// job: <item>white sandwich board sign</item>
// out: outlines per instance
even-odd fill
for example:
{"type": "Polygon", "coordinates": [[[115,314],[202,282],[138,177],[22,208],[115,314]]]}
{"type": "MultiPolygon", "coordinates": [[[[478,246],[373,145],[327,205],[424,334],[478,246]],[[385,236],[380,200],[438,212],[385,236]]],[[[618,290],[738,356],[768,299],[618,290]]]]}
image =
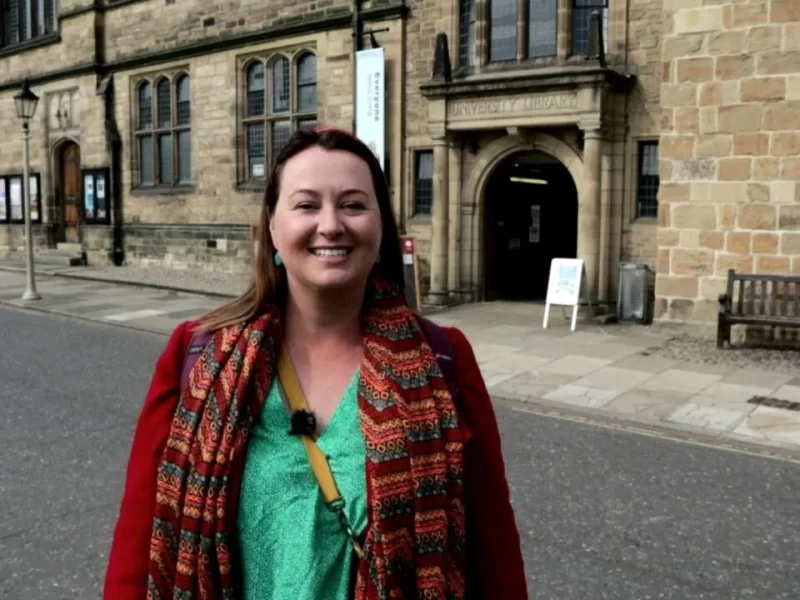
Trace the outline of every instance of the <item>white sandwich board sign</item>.
{"type": "Polygon", "coordinates": [[[543,323],[543,328],[547,328],[551,306],[572,307],[571,331],[575,331],[577,319],[577,313],[581,295],[583,295],[591,312],[592,308],[586,285],[586,271],[584,261],[580,259],[570,259],[556,258],[551,261],[543,323]]]}

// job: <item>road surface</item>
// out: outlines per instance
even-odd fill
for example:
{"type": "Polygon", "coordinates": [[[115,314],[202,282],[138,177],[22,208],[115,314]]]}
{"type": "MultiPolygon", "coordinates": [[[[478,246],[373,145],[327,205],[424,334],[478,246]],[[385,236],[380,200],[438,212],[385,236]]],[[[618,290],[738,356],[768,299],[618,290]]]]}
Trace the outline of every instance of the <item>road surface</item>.
{"type": "MultiPolygon", "coordinates": [[[[678,439],[674,434],[628,430],[609,422],[586,422],[563,414],[542,415],[535,405],[496,404],[518,522],[522,534],[531,598],[560,600],[737,599],[777,600],[800,597],[800,461],[789,456],[771,458],[752,452],[718,448],[703,438],[678,439]]],[[[0,307],[0,442],[2,449],[0,496],[4,512],[0,528],[0,597],[16,600],[65,600],[99,598],[134,425],[154,364],[165,343],[164,336],[50,315],[0,307]]]]}

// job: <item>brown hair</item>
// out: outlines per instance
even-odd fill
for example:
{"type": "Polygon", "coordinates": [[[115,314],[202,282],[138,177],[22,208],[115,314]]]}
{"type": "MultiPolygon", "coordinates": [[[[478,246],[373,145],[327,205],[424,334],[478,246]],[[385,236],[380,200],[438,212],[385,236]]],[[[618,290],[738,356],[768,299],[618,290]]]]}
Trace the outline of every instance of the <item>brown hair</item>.
{"type": "Polygon", "coordinates": [[[316,146],[329,150],[345,151],[357,156],[366,162],[370,170],[382,221],[382,239],[379,252],[380,260],[373,272],[385,280],[398,286],[400,294],[404,294],[404,283],[400,240],[397,226],[392,210],[388,185],[381,166],[374,154],[365,144],[349,133],[331,128],[323,128],[314,130],[301,130],[294,133],[280,152],[271,170],[265,193],[260,224],[256,237],[258,244],[257,252],[251,261],[252,269],[251,280],[247,290],[239,297],[204,316],[200,321],[200,330],[211,331],[250,320],[260,315],[272,304],[283,306],[287,293],[287,284],[284,271],[273,263],[275,251],[271,238],[269,223],[278,201],[282,170],[288,160],[307,149],[316,146]]]}

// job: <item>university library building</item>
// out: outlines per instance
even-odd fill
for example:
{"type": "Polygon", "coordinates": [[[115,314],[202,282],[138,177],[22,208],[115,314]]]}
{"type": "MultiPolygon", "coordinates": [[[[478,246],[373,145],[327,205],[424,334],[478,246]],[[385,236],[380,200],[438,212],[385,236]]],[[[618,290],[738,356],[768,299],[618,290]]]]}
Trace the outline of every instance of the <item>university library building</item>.
{"type": "Polygon", "coordinates": [[[247,271],[266,178],[274,157],[293,130],[324,124],[354,131],[373,147],[384,165],[401,231],[416,240],[423,294],[433,303],[544,299],[552,258],[580,258],[585,266],[587,290],[595,302],[614,311],[623,264],[648,265],[654,285],[656,320],[698,324],[716,322],[718,295],[726,291],[728,272],[800,275],[800,2],[796,0],[242,0],[0,0],[0,259],[17,260],[25,256],[24,202],[25,138],[15,102],[26,88],[39,99],[28,125],[28,169],[35,260],[85,265],[129,265],[230,272],[247,271]]]}

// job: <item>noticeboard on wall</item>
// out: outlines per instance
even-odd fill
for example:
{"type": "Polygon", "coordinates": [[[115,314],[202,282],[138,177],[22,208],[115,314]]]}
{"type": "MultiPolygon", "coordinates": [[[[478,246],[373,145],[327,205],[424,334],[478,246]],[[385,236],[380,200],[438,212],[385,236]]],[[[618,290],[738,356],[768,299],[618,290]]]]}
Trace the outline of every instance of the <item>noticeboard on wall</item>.
{"type": "Polygon", "coordinates": [[[111,224],[110,168],[82,169],[83,201],[84,222],[88,224],[111,224]]]}
{"type": "MultiPolygon", "coordinates": [[[[19,174],[0,176],[0,223],[24,223],[25,218],[23,198],[24,194],[23,183],[23,176],[19,174]]],[[[30,208],[31,222],[37,224],[42,222],[41,197],[41,181],[39,173],[30,173],[29,178],[30,208]]]]}

